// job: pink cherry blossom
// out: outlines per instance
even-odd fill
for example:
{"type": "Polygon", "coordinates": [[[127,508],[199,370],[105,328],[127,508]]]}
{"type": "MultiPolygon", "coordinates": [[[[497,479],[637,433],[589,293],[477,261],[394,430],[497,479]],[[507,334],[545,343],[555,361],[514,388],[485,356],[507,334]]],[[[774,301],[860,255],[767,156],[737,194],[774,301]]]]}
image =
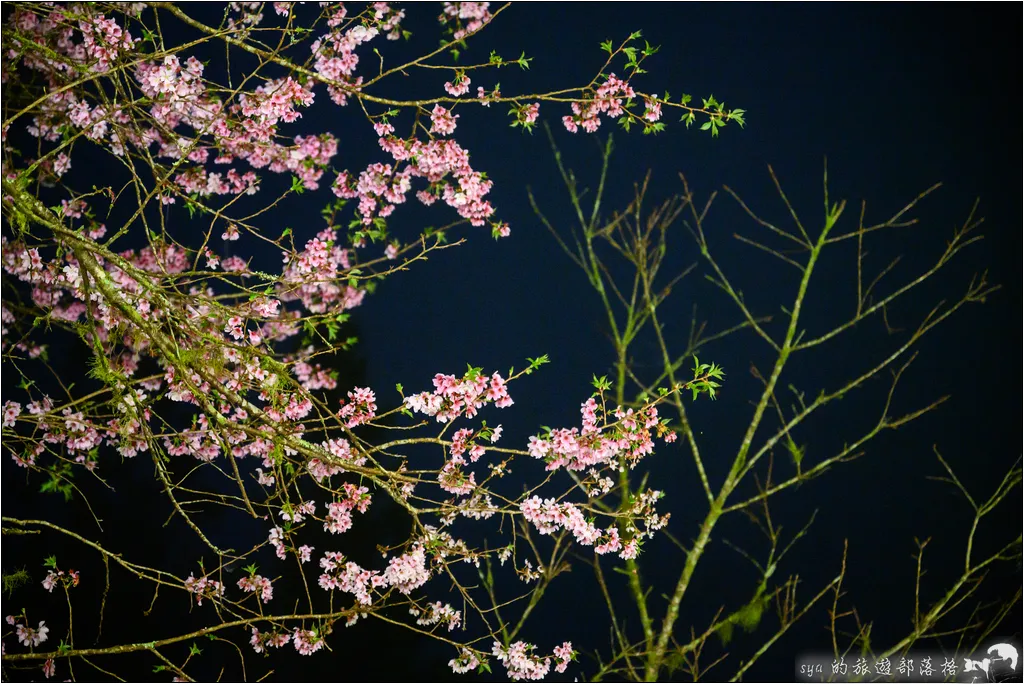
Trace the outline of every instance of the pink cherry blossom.
{"type": "Polygon", "coordinates": [[[439,104],[434,106],[430,116],[432,124],[431,132],[443,136],[451,134],[456,129],[456,120],[460,116],[452,114],[439,104]]]}

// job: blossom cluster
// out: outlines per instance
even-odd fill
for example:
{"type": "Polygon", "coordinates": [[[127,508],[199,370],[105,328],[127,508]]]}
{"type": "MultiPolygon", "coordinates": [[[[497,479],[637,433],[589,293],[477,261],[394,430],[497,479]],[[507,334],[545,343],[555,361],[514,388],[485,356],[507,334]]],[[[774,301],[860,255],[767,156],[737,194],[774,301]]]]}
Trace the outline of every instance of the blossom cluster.
{"type": "Polygon", "coordinates": [[[65,589],[78,586],[80,581],[80,573],[76,570],[70,570],[66,573],[60,569],[55,571],[51,569],[47,573],[46,577],[42,581],[42,587],[52,594],[54,586],[63,586],[65,589]]]}
{"type": "MultiPolygon", "coordinates": [[[[613,74],[609,74],[604,83],[597,88],[592,98],[570,104],[573,114],[563,117],[563,123],[568,132],[576,133],[581,126],[587,133],[594,133],[601,125],[600,115],[604,114],[613,119],[620,117],[626,112],[622,100],[629,101],[636,97],[636,93],[627,81],[618,78],[613,74]]],[[[654,117],[652,108],[648,105],[648,113],[654,117]]],[[[657,114],[660,118],[660,107],[657,114]]]]}
{"type": "Polygon", "coordinates": [[[442,24],[452,24],[453,38],[456,42],[461,40],[471,33],[478,31],[492,19],[492,15],[489,10],[490,2],[443,2],[443,12],[439,19],[442,24]]]}
{"type": "Polygon", "coordinates": [[[423,626],[431,626],[439,624],[446,625],[449,632],[455,629],[461,624],[461,611],[455,610],[448,604],[443,604],[439,601],[432,603],[428,603],[423,610],[414,605],[409,608],[409,613],[417,618],[416,624],[423,626]]]}
{"type": "Polygon", "coordinates": [[[189,576],[184,582],[184,586],[186,590],[195,595],[197,605],[202,605],[203,599],[213,599],[224,596],[224,588],[221,582],[212,579],[205,575],[197,580],[191,572],[189,576]]]}
{"type": "Polygon", "coordinates": [[[343,553],[328,551],[320,561],[320,566],[324,571],[320,576],[318,582],[320,587],[327,591],[338,590],[353,594],[359,604],[370,605],[372,601],[370,589],[384,585],[384,581],[379,574],[362,568],[357,564],[351,561],[346,561],[343,553]]]}
{"type": "Polygon", "coordinates": [[[368,388],[356,388],[348,393],[349,402],[343,404],[338,415],[346,421],[346,427],[351,428],[370,421],[375,417],[377,406],[374,392],[368,388]]]}
{"type": "Polygon", "coordinates": [[[424,392],[406,397],[404,401],[405,406],[412,411],[434,417],[441,423],[447,423],[459,417],[473,418],[486,403],[493,402],[499,409],[511,406],[514,402],[508,393],[505,381],[497,371],[488,378],[475,369],[471,369],[461,379],[452,375],[438,374],[433,378],[434,393],[424,392]]]}
{"type": "Polygon", "coordinates": [[[552,430],[544,437],[534,436],[530,438],[529,451],[534,458],[546,460],[548,471],[563,468],[570,471],[578,471],[597,466],[618,469],[626,465],[632,468],[645,456],[653,452],[652,428],[658,431],[660,426],[657,409],[654,405],[639,410],[616,408],[612,414],[616,420],[609,425],[600,426],[598,412],[600,408],[595,398],[591,397],[581,405],[582,423],[581,428],[563,428],[552,430]]]}
{"type": "Polygon", "coordinates": [[[26,67],[38,70],[52,70],[59,73],[106,73],[123,53],[132,50],[139,39],[133,37],[113,20],[102,14],[80,14],[76,22],[74,14],[55,8],[48,12],[36,12],[18,9],[10,15],[9,24],[18,30],[10,36],[12,53],[24,51],[23,58],[26,67]],[[55,54],[61,55],[62,59],[55,59],[36,47],[45,44],[55,54]],[[75,28],[82,42],[75,42],[75,28]]]}
{"type": "Polygon", "coordinates": [[[247,577],[243,577],[239,579],[237,584],[239,588],[248,593],[259,592],[260,598],[264,604],[268,603],[273,597],[273,589],[271,580],[261,575],[255,574],[247,577]]]}
{"type": "Polygon", "coordinates": [[[358,604],[369,606],[372,602],[371,589],[393,587],[403,594],[407,595],[427,582],[431,576],[426,564],[426,555],[421,543],[415,543],[410,552],[391,559],[383,572],[368,570],[349,560],[340,552],[329,551],[320,559],[320,565],[324,572],[320,575],[318,583],[325,591],[340,590],[354,595],[358,604]]]}
{"type": "Polygon", "coordinates": [[[377,125],[380,147],[391,155],[395,165],[376,162],[368,165],[357,177],[346,171],[339,172],[332,186],[335,195],[344,199],[358,199],[358,211],[364,224],[369,225],[392,214],[398,205],[403,204],[412,188],[413,179],[422,178],[428,183],[426,188],[416,191],[415,196],[423,204],[430,206],[440,199],[475,226],[482,226],[495,210],[486,198],[493,184],[471,166],[469,153],[455,141],[443,138],[454,132],[458,116],[438,104],[431,111],[431,133],[441,137],[427,141],[400,138],[392,134],[394,128],[389,124],[377,125]]]}
{"type": "Polygon", "coordinates": [[[340,500],[329,504],[327,518],[324,523],[324,530],[336,534],[344,533],[352,528],[352,511],[356,510],[360,513],[365,513],[371,502],[371,496],[367,487],[362,487],[349,483],[343,483],[340,500]]]}
{"type": "Polygon", "coordinates": [[[347,9],[341,4],[332,9],[327,23],[331,31],[312,42],[310,49],[314,57],[314,70],[328,82],[328,93],[334,103],[345,107],[351,94],[360,89],[364,77],[355,75],[360,59],[356,49],[382,35],[388,40],[397,40],[400,36],[400,22],[405,16],[404,10],[397,9],[385,2],[376,2],[371,7],[371,12],[361,21],[347,28],[340,26],[347,15],[347,9]]]}
{"type": "Polygon", "coordinates": [[[261,632],[257,627],[251,627],[251,634],[250,643],[256,653],[263,653],[269,648],[279,648],[285,645],[291,641],[291,635],[284,632],[261,632]]]}
{"type": "Polygon", "coordinates": [[[308,656],[322,649],[325,644],[324,638],[314,630],[310,630],[296,629],[292,635],[292,643],[296,650],[299,654],[308,656]]]}
{"type": "Polygon", "coordinates": [[[585,546],[594,546],[597,554],[617,553],[623,559],[632,559],[638,556],[641,539],[653,537],[654,533],[667,525],[670,514],[659,515],[655,508],[656,502],[664,496],[662,492],[650,489],[633,497],[624,514],[627,521],[625,529],[629,537],[626,541],[621,538],[619,527],[611,526],[603,530],[594,524],[574,503],[558,503],[554,498],[542,499],[536,495],[521,502],[519,508],[525,519],[533,524],[541,534],[547,535],[563,529],[570,532],[578,543],[585,546]],[[639,520],[643,527],[642,531],[635,526],[639,520]]]}
{"type": "Polygon", "coordinates": [[[526,520],[532,523],[541,534],[547,535],[562,529],[571,532],[578,543],[587,546],[595,545],[595,552],[602,555],[616,552],[624,559],[635,558],[638,552],[638,538],[633,538],[625,543],[621,542],[619,530],[613,526],[603,530],[587,519],[579,508],[571,503],[558,503],[553,499],[542,500],[539,496],[533,496],[520,502],[520,511],[526,520]]]}
{"type": "Polygon", "coordinates": [[[571,642],[567,642],[554,649],[554,655],[542,657],[534,654],[535,646],[522,641],[517,641],[505,648],[498,642],[494,642],[491,653],[505,666],[508,677],[515,681],[531,680],[536,681],[543,679],[550,671],[553,659],[557,673],[563,673],[567,668],[568,664],[575,655],[571,642]]]}
{"type": "Polygon", "coordinates": [[[31,628],[20,622],[16,622],[16,618],[10,615],[5,618],[7,624],[14,626],[19,643],[29,647],[35,647],[46,641],[48,638],[49,627],[45,626],[45,621],[39,621],[37,628],[31,628]]]}
{"type": "Polygon", "coordinates": [[[321,446],[328,456],[321,458],[311,458],[307,463],[307,469],[315,480],[319,483],[334,475],[344,473],[345,469],[341,464],[350,463],[357,467],[363,466],[366,462],[365,456],[353,450],[349,442],[344,438],[335,438],[323,442],[321,446]]]}
{"type": "Polygon", "coordinates": [[[448,666],[457,674],[463,674],[479,667],[480,662],[476,655],[468,649],[463,648],[458,656],[449,661],[448,666]]]}
{"type": "Polygon", "coordinates": [[[350,250],[339,247],[337,231],[327,228],[305,243],[303,252],[283,252],[284,267],[281,275],[279,296],[284,302],[300,301],[305,309],[314,314],[338,313],[360,306],[366,291],[346,282],[339,282],[342,275],[352,267],[352,258],[350,250]]]}

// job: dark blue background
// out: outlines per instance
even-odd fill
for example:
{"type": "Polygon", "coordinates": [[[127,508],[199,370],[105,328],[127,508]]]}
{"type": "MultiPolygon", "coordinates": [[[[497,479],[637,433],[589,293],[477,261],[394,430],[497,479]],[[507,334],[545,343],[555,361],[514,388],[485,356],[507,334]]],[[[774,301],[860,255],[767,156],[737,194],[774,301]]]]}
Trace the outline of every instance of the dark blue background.
{"type": "MultiPolygon", "coordinates": [[[[840,229],[854,229],[861,199],[867,200],[867,220],[883,220],[937,180],[945,185],[915,212],[922,223],[870,242],[866,267],[874,273],[902,254],[890,285],[913,278],[932,263],[979,196],[985,238],[889,313],[894,326],[914,326],[939,300],[954,301],[981,270],[1003,287],[982,306],[968,306],[926,337],[897,395],[893,413],[900,414],[952,393],[938,411],[869,443],[864,458],[777,498],[772,513],[789,538],[818,510],[815,524],[775,577],[799,574],[804,601],[837,574],[844,541],[850,540],[846,600],[874,625],[872,644],[884,648],[911,626],[914,538],[930,538],[922,603],[941,595],[958,573],[972,511],[951,486],[925,479],[941,473],[931,445],[939,447],[976,498],[986,499],[1021,452],[1016,354],[1020,351],[1020,11],[1018,5],[535,4],[509,8],[463,55],[464,63],[483,61],[491,49],[511,58],[526,50],[532,69],[474,76],[473,87],[501,82],[503,93],[536,92],[588,81],[604,59],[598,44],[638,29],[661,50],[634,84],[639,90],[710,95],[748,111],[745,130],[730,124],[719,138],[672,123],[661,136],[618,133],[606,209],[623,209],[632,197],[632,184],[652,169],[651,204],[682,190],[676,172],[684,172],[701,204],[709,193],[727,184],[768,220],[790,225],[765,166],[771,164],[806,226],[815,232],[822,219],[822,172],[827,155],[831,198],[850,201],[840,229]]],[[[529,209],[526,184],[557,226],[573,220],[546,136],[510,130],[504,106],[463,107],[455,139],[472,151],[473,164],[496,182],[491,198],[512,237],[494,242],[484,229],[465,229],[469,241],[384,282],[352,317],[358,350],[338,362],[344,387],[370,385],[388,407],[398,381],[409,391],[427,389],[434,372],[461,373],[468,363],[490,370],[522,367],[525,357],[549,353],[552,363],[510,389],[516,406],[482,416],[506,426],[505,445],[520,446],[542,425],[575,426],[593,374],[611,373],[613,352],[598,297],[529,209]]],[[[451,648],[413,642],[404,632],[369,621],[332,637],[333,654],[268,660],[282,680],[445,678],[451,648]]],[[[751,364],[767,372],[771,351],[752,333],[741,333],[700,352],[726,368],[726,384],[719,401],[700,400],[690,412],[713,485],[722,482],[759,395],[751,364]]],[[[765,235],[728,197],[720,195],[705,226],[713,252],[757,314],[777,316],[794,298],[796,279],[786,266],[730,237],[765,235]]],[[[734,514],[719,526],[677,623],[678,639],[705,627],[718,609],[743,606],[758,579],[747,561],[720,542],[725,538],[763,559],[765,541],[748,521],[734,514]]],[[[607,647],[608,620],[588,569],[581,564],[559,580],[522,636],[546,650],[568,638],[582,650],[607,647]]],[[[895,346],[880,322],[872,319],[832,346],[794,358],[784,379],[809,393],[832,389],[895,346]]],[[[708,269],[682,225],[670,238],[674,266],[698,265],[661,311],[669,334],[684,342],[693,304],[713,331],[740,321],[737,308],[703,278],[708,269]]],[[[888,384],[882,379],[830,406],[795,434],[814,463],[877,419],[888,384]]],[[[684,542],[694,537],[705,510],[688,450],[680,441],[646,461],[673,517],[670,529],[684,542]]],[[[828,254],[813,278],[804,324],[818,335],[850,314],[855,300],[852,244],[828,254]]],[[[335,166],[355,170],[380,157],[377,145],[355,108],[336,110],[321,90],[301,129],[334,132],[342,142],[335,166]]],[[[750,679],[789,680],[797,653],[829,649],[824,603],[779,641],[749,674],[750,679]]],[[[588,186],[596,183],[598,141],[614,129],[607,120],[597,137],[564,132],[559,106],[541,104],[566,161],[588,186]]],[[[125,620],[106,627],[110,640],[165,636],[203,623],[199,616],[134,622],[144,596],[116,598],[125,620]]],[[[660,540],[649,543],[641,565],[658,619],[683,561],[677,549],[660,540]]],[[[129,518],[148,504],[151,474],[141,465],[102,505],[110,518],[129,518]]],[[[436,7],[408,6],[412,45],[386,45],[386,59],[411,56],[434,44],[436,7]]],[[[319,230],[325,190],[293,200],[279,219],[294,229],[299,244],[319,230]]],[[[980,531],[978,554],[1020,533],[1019,489],[980,531]]],[[[133,548],[130,518],[124,536],[109,543],[188,574],[195,549],[173,545],[133,548]]],[[[398,210],[390,226],[399,239],[412,240],[425,223],[447,221],[447,209],[422,210],[411,204],[398,210]]],[[[997,569],[979,598],[1005,598],[1021,587],[1020,564],[997,569]]],[[[768,618],[757,633],[729,645],[735,656],[708,677],[721,678],[775,630],[768,618]]],[[[439,94],[442,80],[387,85],[378,93],[404,97],[439,94]]],[[[645,341],[635,357],[640,370],[658,368],[656,349],[645,341]]],[[[997,633],[1021,642],[1019,606],[997,633]]],[[[228,540],[255,533],[224,521],[214,532],[228,540]]],[[[386,510],[374,511],[366,525],[397,528],[386,510]]],[[[619,610],[638,639],[638,620],[625,602],[619,610]]],[[[585,656],[569,674],[582,677],[594,670],[585,656]]],[[[534,478],[541,470],[523,463],[517,476],[534,478]]],[[[779,475],[786,473],[787,456],[777,452],[779,475]]]]}

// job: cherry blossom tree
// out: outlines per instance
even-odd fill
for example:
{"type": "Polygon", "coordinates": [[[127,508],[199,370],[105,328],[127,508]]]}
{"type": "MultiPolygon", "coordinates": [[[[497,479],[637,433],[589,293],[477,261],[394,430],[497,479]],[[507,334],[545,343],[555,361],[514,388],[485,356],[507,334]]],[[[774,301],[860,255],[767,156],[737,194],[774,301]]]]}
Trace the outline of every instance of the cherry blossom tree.
{"type": "MultiPolygon", "coordinates": [[[[547,361],[541,356],[507,372],[478,368],[409,380],[413,390],[386,401],[378,388],[355,387],[331,407],[340,380],[329,359],[356,341],[345,332],[349,316],[379,282],[485,230],[498,239],[512,231],[489,200],[492,182],[458,141],[460,118],[487,115],[501,128],[534,129],[542,104],[555,110],[567,132],[594,132],[611,123],[656,134],[670,110],[713,133],[744,116],[710,98],[700,104],[637,91],[632,83],[655,50],[636,34],[594,48],[595,77],[584,84],[541,93],[502,93],[494,72],[529,65],[526,55],[465,65],[458,57],[507,8],[481,3],[442,3],[437,20],[442,44],[408,61],[388,58],[391,41],[416,43],[402,26],[406,11],[383,2],[355,8],[333,3],[237,3],[194,11],[168,3],[49,5],[26,2],[5,10],[3,58],[3,362],[6,378],[21,382],[4,395],[3,449],[28,475],[25,486],[60,494],[91,516],[74,526],[4,511],[4,534],[48,534],[58,546],[82,544],[110,567],[153,589],[153,602],[181,593],[204,626],[171,636],[153,633],[127,643],[102,643],[104,592],[97,625],[80,626],[71,619],[82,573],[50,555],[42,588],[68,596],[67,625],[21,610],[6,617],[20,647],[5,643],[4,667],[42,667],[46,677],[63,676],[95,658],[148,652],[160,669],[186,681],[199,636],[239,643],[258,655],[286,647],[308,656],[330,645],[335,628],[373,616],[452,644],[455,673],[501,665],[512,679],[535,679],[566,668],[577,652],[569,642],[536,646],[520,638],[524,620],[555,576],[540,558],[534,536],[555,535],[555,559],[578,547],[629,560],[668,520],[657,511],[658,490],[637,491],[616,508],[595,506],[612,489],[613,475],[650,456],[657,439],[674,439],[658,407],[683,390],[713,394],[723,373],[712,363],[630,407],[612,401],[602,380],[582,403],[580,425],[540,432],[526,445],[503,445],[496,412],[513,406],[514,384],[547,361]],[[204,547],[185,575],[132,559],[131,549],[107,548],[92,503],[114,471],[150,472],[176,521],[204,547]],[[402,507],[412,532],[371,564],[352,558],[345,536],[382,496],[402,507]],[[320,228],[283,229],[268,216],[329,187],[320,228]],[[227,547],[209,530],[211,512],[261,525],[263,531],[249,548],[227,547]],[[333,168],[346,140],[373,135],[378,159],[361,168],[333,168]],[[398,226],[406,202],[432,206],[448,223],[414,233],[398,226]],[[492,581],[473,588],[481,567],[527,581],[517,597],[498,599],[492,581]],[[73,348],[88,359],[88,377],[67,379],[52,367],[53,354],[73,348]],[[345,124],[302,134],[299,121],[312,107],[335,108],[345,124]],[[389,97],[390,82],[413,75],[437,84],[418,100],[389,97]],[[458,521],[500,526],[505,543],[477,546],[458,521]],[[526,459],[532,480],[525,493],[501,480],[513,463],[526,459]],[[430,460],[410,461],[407,450],[433,447],[430,460]],[[293,572],[296,597],[275,596],[293,572]],[[498,610],[511,601],[523,615],[517,623],[498,610]],[[82,648],[83,631],[96,630],[97,647],[82,648]]],[[[140,538],[156,539],[163,521],[149,520],[140,538]]],[[[4,575],[12,589],[20,574],[4,575]]]]}
{"type": "Polygon", "coordinates": [[[920,417],[935,405],[895,414],[890,401],[922,335],[993,289],[980,277],[958,301],[938,307],[881,362],[866,366],[842,386],[784,401],[780,382],[796,357],[874,318],[941,270],[976,238],[973,213],[925,274],[886,291],[860,267],[864,242],[906,224],[920,197],[878,224],[843,228],[844,204],[827,198],[818,233],[793,212],[796,229],[782,229],[739,201],[749,218],[784,246],[745,237],[747,243],[801,273],[780,329],[749,305],[714,252],[705,227],[708,213],[689,190],[649,210],[644,182],[623,211],[604,212],[612,148],[606,146],[596,192],[589,196],[556,151],[577,225],[571,228],[536,206],[561,247],[586,274],[608,316],[614,353],[612,377],[593,377],[593,394],[574,398],[579,423],[539,429],[524,443],[510,443],[501,420],[516,411],[516,385],[548,362],[547,356],[508,360],[512,368],[439,368],[392,388],[362,386],[338,374],[341,354],[356,345],[349,312],[371,302],[376,283],[411,269],[456,262],[464,240],[508,237],[516,230],[491,203],[492,181],[459,140],[470,118],[493,125],[494,136],[533,132],[543,120],[569,135],[605,134],[610,126],[655,135],[674,122],[715,135],[746,115],[715,100],[646,92],[667,85],[646,71],[657,49],[636,33],[592,46],[593,78],[541,92],[503,92],[497,76],[531,65],[526,54],[473,57],[508,5],[442,3],[440,7],[287,3],[10,4],[3,17],[3,447],[24,491],[62,495],[36,516],[4,503],[4,589],[65,597],[67,610],[5,609],[4,671],[51,677],[118,677],[119,668],[145,667],[186,682],[203,677],[215,646],[222,676],[260,679],[282,658],[343,648],[348,635],[377,623],[445,645],[454,674],[495,671],[517,681],[564,673],[575,660],[592,679],[704,676],[709,651],[775,612],[777,630],[753,651],[727,662],[738,679],[810,608],[827,601],[835,656],[856,652],[895,657],[958,618],[954,611],[998,562],[1020,557],[1020,536],[989,553],[972,550],[976,527],[1021,484],[1019,459],[987,501],[975,501],[937,450],[938,461],[976,510],[960,581],[915,615],[905,640],[871,646],[870,629],[844,601],[845,556],[835,559],[836,579],[797,600],[797,572],[783,578],[782,559],[808,529],[782,534],[770,517],[769,501],[858,456],[876,436],[920,417]],[[716,340],[740,331],[754,334],[775,356],[766,371],[754,370],[763,387],[724,481],[709,477],[689,406],[722,390],[724,369],[704,358],[716,340]],[[759,522],[771,549],[765,559],[740,550],[759,570],[760,583],[706,626],[685,625],[683,604],[720,520],[739,512],[759,522]],[[685,218],[713,283],[739,315],[735,327],[708,334],[698,326],[682,346],[664,333],[664,304],[682,274],[660,281],[672,226],[685,218]],[[608,605],[612,644],[537,643],[530,619],[573,565],[592,568],[595,603],[608,605]],[[795,437],[820,408],[890,370],[894,379],[877,423],[832,455],[811,459],[795,437]],[[858,303],[849,319],[829,330],[802,333],[801,308],[821,253],[856,244],[858,303]],[[677,441],[688,452],[708,510],[696,528],[670,535],[663,489],[648,466],[659,445],[677,441]],[[645,544],[667,537],[678,547],[677,579],[660,600],[643,573],[645,544]],[[110,508],[138,487],[164,516],[140,516],[125,505],[139,544],[112,548],[110,508]],[[123,632],[105,616],[110,596],[145,617],[157,610],[176,619],[123,632]],[[43,573],[5,565],[14,544],[38,539],[47,549],[43,573]],[[406,31],[406,11],[436,14],[436,34],[420,37],[406,31]],[[658,369],[634,364],[634,349],[645,334],[659,352],[658,369]],[[281,216],[313,203],[323,221],[316,226],[282,223],[281,216]],[[355,167],[342,152],[367,139],[374,158],[355,167]],[[147,549],[157,544],[183,549],[162,566],[147,549]],[[605,577],[614,569],[627,577],[625,605],[605,577]],[[773,470],[773,453],[786,449],[793,472],[773,470]],[[629,278],[609,263],[609,254],[625,257],[629,278]],[[81,360],[76,377],[66,376],[67,358],[81,360]],[[441,227],[416,228],[423,211],[441,227]],[[99,565],[91,575],[77,560],[87,556],[99,565]]]}

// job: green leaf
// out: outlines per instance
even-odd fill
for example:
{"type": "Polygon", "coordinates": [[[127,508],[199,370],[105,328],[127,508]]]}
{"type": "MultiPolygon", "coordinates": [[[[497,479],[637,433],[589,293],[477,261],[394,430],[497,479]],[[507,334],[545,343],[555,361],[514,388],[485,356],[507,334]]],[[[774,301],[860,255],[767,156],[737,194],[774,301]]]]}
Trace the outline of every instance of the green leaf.
{"type": "Polygon", "coordinates": [[[467,363],[467,369],[466,373],[464,377],[466,380],[473,381],[482,375],[483,371],[483,367],[474,367],[470,364],[467,363]]]}
{"type": "Polygon", "coordinates": [[[791,436],[787,435],[787,439],[786,446],[790,453],[795,465],[799,468],[804,457],[805,453],[805,447],[799,447],[792,438],[791,436]]]}
{"type": "Polygon", "coordinates": [[[535,359],[527,357],[527,359],[530,364],[529,368],[524,371],[527,374],[531,374],[533,371],[541,366],[550,362],[548,355],[545,354],[535,359]]]}

